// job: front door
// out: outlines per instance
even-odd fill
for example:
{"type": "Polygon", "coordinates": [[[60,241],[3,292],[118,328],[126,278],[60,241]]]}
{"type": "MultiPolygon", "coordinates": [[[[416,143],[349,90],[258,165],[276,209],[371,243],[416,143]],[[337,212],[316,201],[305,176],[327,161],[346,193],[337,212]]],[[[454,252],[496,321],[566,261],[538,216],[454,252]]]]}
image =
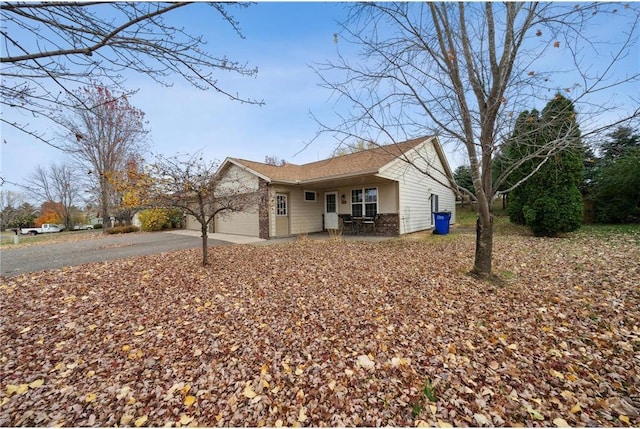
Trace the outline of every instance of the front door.
{"type": "Polygon", "coordinates": [[[339,226],[337,210],[337,192],[326,192],[325,195],[325,230],[335,230],[339,229],[339,226]]]}
{"type": "Polygon", "coordinates": [[[288,200],[288,195],[284,194],[276,193],[276,237],[285,237],[290,235],[289,230],[289,223],[288,200]]]}

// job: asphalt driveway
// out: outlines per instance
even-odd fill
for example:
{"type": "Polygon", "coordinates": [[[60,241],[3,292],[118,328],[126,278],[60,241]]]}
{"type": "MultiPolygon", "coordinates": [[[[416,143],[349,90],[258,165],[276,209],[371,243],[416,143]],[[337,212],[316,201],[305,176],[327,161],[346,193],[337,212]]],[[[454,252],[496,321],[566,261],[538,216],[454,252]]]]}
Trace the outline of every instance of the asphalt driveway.
{"type": "MultiPolygon", "coordinates": [[[[201,238],[195,235],[178,234],[167,232],[142,233],[101,236],[91,239],[47,244],[43,243],[36,245],[11,248],[3,248],[0,252],[0,275],[13,275],[59,268],[93,262],[100,262],[177,250],[200,247],[202,243],[201,238]]],[[[210,237],[208,243],[209,247],[233,244],[227,241],[218,240],[210,237]]]]}

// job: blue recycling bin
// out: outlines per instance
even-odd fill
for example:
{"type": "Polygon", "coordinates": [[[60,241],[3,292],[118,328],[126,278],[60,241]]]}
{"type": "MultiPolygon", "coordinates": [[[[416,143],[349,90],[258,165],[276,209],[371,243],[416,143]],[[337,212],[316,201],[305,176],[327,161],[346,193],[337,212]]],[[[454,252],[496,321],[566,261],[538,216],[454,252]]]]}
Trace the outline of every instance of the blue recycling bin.
{"type": "Polygon", "coordinates": [[[445,235],[449,233],[449,225],[451,216],[451,212],[434,212],[435,226],[435,232],[441,235],[445,235]]]}

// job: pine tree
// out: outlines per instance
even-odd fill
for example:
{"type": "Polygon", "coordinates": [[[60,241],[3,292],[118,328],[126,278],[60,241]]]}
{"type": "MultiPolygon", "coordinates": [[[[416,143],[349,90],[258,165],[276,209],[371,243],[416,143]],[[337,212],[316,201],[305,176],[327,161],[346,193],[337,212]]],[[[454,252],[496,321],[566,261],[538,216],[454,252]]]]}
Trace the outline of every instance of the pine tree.
{"type": "MultiPolygon", "coordinates": [[[[514,159],[520,156],[531,155],[552,141],[557,140],[570,142],[552,154],[541,154],[546,160],[533,175],[513,190],[509,198],[509,213],[512,221],[527,225],[536,236],[557,236],[558,234],[577,230],[581,226],[583,207],[582,196],[579,188],[582,182],[584,150],[580,137],[573,103],[559,94],[545,106],[540,116],[535,112],[527,112],[520,118],[520,128],[516,128],[507,152],[510,158],[514,159]]],[[[516,171],[511,181],[516,183],[534,170],[533,163],[540,164],[540,160],[533,160],[516,171]]]]}

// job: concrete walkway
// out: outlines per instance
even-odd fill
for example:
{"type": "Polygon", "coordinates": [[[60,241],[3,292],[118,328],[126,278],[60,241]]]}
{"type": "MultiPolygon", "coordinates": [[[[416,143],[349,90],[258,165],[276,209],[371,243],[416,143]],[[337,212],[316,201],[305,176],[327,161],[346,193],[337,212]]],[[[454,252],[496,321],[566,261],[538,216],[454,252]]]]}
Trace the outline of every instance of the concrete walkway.
{"type": "MultiPolygon", "coordinates": [[[[275,238],[267,240],[255,237],[239,235],[218,233],[209,233],[207,238],[238,244],[269,245],[294,241],[301,238],[301,236],[293,236],[281,238],[275,238]]],[[[363,235],[343,235],[341,238],[346,241],[367,241],[372,242],[389,240],[398,237],[369,236],[363,235]]],[[[185,235],[197,237],[201,236],[200,231],[192,230],[173,230],[166,233],[185,235]]],[[[327,240],[331,238],[329,234],[325,232],[307,234],[306,237],[311,240],[327,240]]]]}

